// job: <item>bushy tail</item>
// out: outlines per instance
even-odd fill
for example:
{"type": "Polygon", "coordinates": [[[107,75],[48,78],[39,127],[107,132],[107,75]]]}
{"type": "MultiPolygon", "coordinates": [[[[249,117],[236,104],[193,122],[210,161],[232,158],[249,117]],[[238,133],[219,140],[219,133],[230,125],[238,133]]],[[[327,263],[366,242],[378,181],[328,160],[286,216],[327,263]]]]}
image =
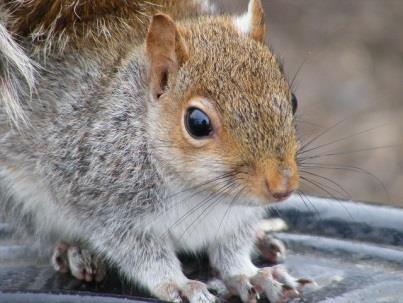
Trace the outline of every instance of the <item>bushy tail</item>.
{"type": "Polygon", "coordinates": [[[17,127],[22,124],[20,123],[27,124],[26,117],[21,105],[22,98],[29,97],[34,85],[34,66],[32,62],[24,52],[8,31],[1,19],[0,20],[0,104],[1,110],[5,112],[10,121],[17,127]]]}

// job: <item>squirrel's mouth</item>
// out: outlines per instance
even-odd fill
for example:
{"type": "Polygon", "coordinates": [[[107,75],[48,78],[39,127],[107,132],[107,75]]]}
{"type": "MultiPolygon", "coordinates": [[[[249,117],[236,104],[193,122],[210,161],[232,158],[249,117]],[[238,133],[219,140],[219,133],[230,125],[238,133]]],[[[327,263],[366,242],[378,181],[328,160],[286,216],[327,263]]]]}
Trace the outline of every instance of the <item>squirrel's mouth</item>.
{"type": "Polygon", "coordinates": [[[292,195],[293,191],[289,191],[287,192],[277,193],[273,193],[272,195],[275,200],[279,202],[282,201],[286,200],[287,199],[292,195]]]}
{"type": "Polygon", "coordinates": [[[256,207],[266,207],[274,203],[280,203],[286,200],[291,197],[294,191],[289,191],[282,193],[267,194],[263,195],[250,190],[245,190],[241,196],[237,195],[236,193],[227,199],[224,199],[233,205],[243,206],[256,207]]]}
{"type": "Polygon", "coordinates": [[[248,195],[253,200],[259,200],[261,205],[267,205],[271,203],[281,202],[289,198],[294,192],[298,187],[299,182],[299,178],[298,174],[291,174],[287,175],[281,174],[273,174],[269,175],[251,176],[246,180],[246,184],[248,195]]]}

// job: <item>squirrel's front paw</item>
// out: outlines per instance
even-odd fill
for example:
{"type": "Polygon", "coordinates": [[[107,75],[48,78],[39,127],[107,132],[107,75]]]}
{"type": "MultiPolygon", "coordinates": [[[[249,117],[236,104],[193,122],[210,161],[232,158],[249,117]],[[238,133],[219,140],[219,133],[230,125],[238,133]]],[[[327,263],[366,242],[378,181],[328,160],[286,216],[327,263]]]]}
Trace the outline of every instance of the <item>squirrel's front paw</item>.
{"type": "Polygon", "coordinates": [[[286,247],[282,241],[269,234],[264,234],[259,236],[258,235],[257,247],[260,253],[263,258],[271,263],[275,264],[279,263],[284,262],[286,255],[286,247]]]}
{"type": "Polygon", "coordinates": [[[190,280],[180,286],[174,283],[165,283],[157,287],[154,292],[160,299],[172,302],[182,302],[187,300],[190,303],[210,303],[217,302],[217,298],[208,291],[207,287],[204,283],[194,280],[190,280]]]}
{"type": "Polygon", "coordinates": [[[234,276],[225,281],[229,291],[234,295],[239,296],[244,303],[255,303],[259,297],[259,294],[263,294],[268,298],[271,303],[281,303],[286,302],[301,295],[305,284],[314,283],[313,281],[305,279],[297,279],[293,277],[281,266],[276,266],[259,269],[256,275],[251,278],[243,275],[234,276]]]}
{"type": "Polygon", "coordinates": [[[98,282],[102,281],[106,275],[106,270],[104,264],[95,256],[85,249],[83,249],[78,246],[70,245],[61,241],[55,248],[51,259],[53,267],[58,271],[64,273],[70,272],[75,278],[89,282],[95,281],[98,282]]]}

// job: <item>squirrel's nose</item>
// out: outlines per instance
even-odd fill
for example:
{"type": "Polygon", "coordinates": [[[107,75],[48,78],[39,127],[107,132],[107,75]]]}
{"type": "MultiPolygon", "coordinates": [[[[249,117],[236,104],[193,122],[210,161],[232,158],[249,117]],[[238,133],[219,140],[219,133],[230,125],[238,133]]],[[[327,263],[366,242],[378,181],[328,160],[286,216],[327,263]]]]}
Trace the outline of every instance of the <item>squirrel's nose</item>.
{"type": "Polygon", "coordinates": [[[281,192],[275,193],[271,193],[274,198],[279,201],[285,200],[286,199],[291,195],[293,191],[289,191],[285,192],[281,192]]]}
{"type": "Polygon", "coordinates": [[[284,200],[290,196],[297,187],[298,183],[298,176],[294,173],[289,170],[284,170],[276,174],[272,174],[266,177],[265,182],[266,188],[268,192],[275,200],[279,201],[284,200]]]}

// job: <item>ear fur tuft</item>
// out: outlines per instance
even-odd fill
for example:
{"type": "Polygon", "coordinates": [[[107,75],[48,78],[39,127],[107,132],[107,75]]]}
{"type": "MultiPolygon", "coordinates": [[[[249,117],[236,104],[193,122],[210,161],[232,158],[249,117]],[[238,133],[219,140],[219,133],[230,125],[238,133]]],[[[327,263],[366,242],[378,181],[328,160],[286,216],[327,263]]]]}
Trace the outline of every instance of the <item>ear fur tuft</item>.
{"type": "Polygon", "coordinates": [[[266,31],[265,18],[263,7],[261,0],[250,0],[247,13],[241,16],[234,18],[233,23],[237,30],[242,34],[246,35],[259,42],[263,42],[265,38],[266,31]]]}

